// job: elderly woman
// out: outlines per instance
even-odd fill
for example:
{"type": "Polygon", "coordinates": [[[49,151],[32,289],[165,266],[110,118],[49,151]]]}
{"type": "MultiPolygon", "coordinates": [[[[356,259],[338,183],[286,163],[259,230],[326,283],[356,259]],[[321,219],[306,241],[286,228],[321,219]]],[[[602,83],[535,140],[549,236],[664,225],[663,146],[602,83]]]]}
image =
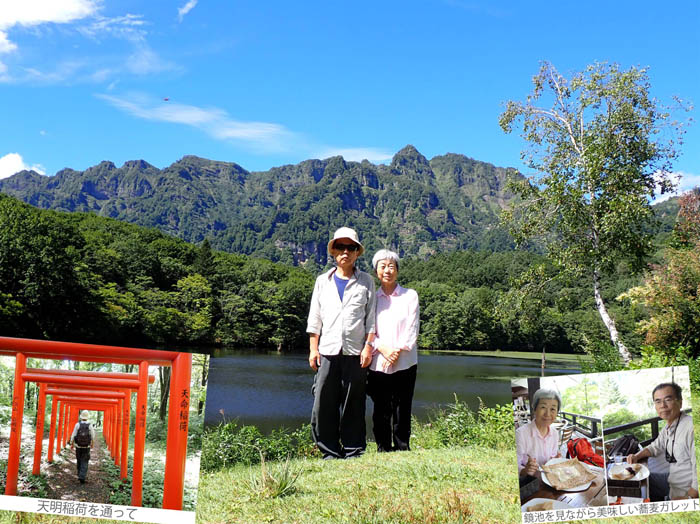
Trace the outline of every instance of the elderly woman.
{"type": "Polygon", "coordinates": [[[550,427],[555,421],[561,407],[561,397],[557,392],[551,389],[540,389],[535,392],[532,402],[532,410],[533,420],[516,430],[516,441],[518,465],[520,476],[530,475],[534,476],[540,467],[552,458],[561,456],[558,449],[559,441],[559,432],[550,427]]]}
{"type": "Polygon", "coordinates": [[[410,450],[409,441],[411,429],[411,407],[416,377],[417,363],[417,340],[419,329],[419,305],[418,296],[415,290],[403,288],[396,282],[399,269],[399,256],[390,250],[380,250],[375,255],[372,262],[381,286],[376,295],[376,334],[373,357],[369,370],[367,386],[368,392],[374,403],[373,420],[373,430],[378,451],[410,450]]]}

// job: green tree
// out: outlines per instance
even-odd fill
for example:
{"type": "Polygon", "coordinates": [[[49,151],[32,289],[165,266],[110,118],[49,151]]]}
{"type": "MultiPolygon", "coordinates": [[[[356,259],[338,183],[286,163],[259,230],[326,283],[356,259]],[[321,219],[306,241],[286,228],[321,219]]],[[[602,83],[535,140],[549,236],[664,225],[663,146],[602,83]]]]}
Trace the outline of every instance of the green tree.
{"type": "Polygon", "coordinates": [[[208,238],[205,238],[200,245],[193,265],[195,272],[209,279],[216,271],[214,257],[209,240],[208,238]]]}
{"type": "Polygon", "coordinates": [[[601,408],[601,399],[598,382],[585,376],[578,385],[566,389],[562,395],[562,411],[590,416],[598,416],[601,408]]]}
{"type": "Polygon", "coordinates": [[[658,185],[662,194],[671,190],[674,184],[670,174],[672,162],[677,156],[683,129],[680,124],[671,120],[670,113],[651,96],[647,70],[633,67],[623,72],[615,65],[596,63],[567,79],[546,61],[533,79],[534,90],[524,102],[509,101],[499,120],[502,129],[509,134],[515,124],[522,125],[522,136],[530,145],[521,155],[528,167],[538,172],[528,180],[514,181],[510,186],[522,200],[502,215],[519,245],[536,238],[544,244],[548,255],[559,269],[561,277],[588,278],[592,282],[597,310],[623,360],[628,362],[631,356],[621,339],[601,294],[601,277],[612,272],[620,261],[629,260],[633,268],[640,269],[651,249],[651,234],[643,227],[654,218],[649,201],[658,185]]]}
{"type": "Polygon", "coordinates": [[[643,285],[632,288],[619,297],[631,299],[633,303],[642,303],[649,309],[650,317],[637,323],[639,331],[644,334],[646,342],[669,354],[673,354],[679,346],[686,347],[696,358],[700,353],[700,192],[694,191],[681,196],[678,219],[674,232],[674,247],[668,248],[664,256],[664,264],[654,267],[646,279],[643,285]]]}

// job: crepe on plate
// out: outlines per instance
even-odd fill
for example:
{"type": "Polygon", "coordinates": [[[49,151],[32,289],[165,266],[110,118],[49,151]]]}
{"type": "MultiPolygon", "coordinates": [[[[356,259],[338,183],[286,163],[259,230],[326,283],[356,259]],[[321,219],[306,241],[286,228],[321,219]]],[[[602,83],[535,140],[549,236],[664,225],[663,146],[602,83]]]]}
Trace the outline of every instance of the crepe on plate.
{"type": "Polygon", "coordinates": [[[569,489],[588,483],[594,479],[596,475],[587,469],[577,458],[575,458],[552,464],[541,467],[546,474],[550,485],[558,490],[569,489]]]}
{"type": "Polygon", "coordinates": [[[628,480],[634,477],[641,470],[642,466],[639,464],[631,464],[624,468],[620,468],[620,471],[615,472],[610,475],[611,478],[617,480],[628,480]]]}
{"type": "Polygon", "coordinates": [[[549,502],[544,502],[536,504],[531,505],[527,507],[527,511],[529,512],[540,511],[552,510],[554,506],[554,502],[552,501],[547,501],[549,502]]]}

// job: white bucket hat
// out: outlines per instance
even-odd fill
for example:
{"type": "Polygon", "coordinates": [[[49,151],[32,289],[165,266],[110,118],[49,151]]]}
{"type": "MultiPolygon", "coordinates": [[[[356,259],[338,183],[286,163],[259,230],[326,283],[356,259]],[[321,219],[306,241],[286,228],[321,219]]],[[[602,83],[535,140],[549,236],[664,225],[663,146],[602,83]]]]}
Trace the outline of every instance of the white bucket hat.
{"type": "Polygon", "coordinates": [[[346,238],[351,240],[359,246],[358,256],[361,256],[364,252],[364,246],[360,243],[359,238],[355,230],[351,228],[347,227],[341,227],[334,232],[333,238],[329,242],[327,246],[328,253],[332,253],[333,245],[336,240],[346,238]]]}
{"type": "Polygon", "coordinates": [[[83,410],[80,414],[80,419],[83,420],[88,420],[89,416],[89,412],[87,410],[83,410]]]}

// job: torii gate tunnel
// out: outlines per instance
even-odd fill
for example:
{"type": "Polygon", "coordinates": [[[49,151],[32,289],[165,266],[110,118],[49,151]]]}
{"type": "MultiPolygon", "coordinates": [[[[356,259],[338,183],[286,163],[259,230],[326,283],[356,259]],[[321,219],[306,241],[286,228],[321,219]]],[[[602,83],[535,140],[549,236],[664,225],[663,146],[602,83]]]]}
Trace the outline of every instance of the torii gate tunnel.
{"type": "Polygon", "coordinates": [[[163,509],[182,510],[189,416],[192,355],[188,353],[40,340],[0,337],[0,355],[16,356],[10,439],[5,495],[17,495],[17,486],[25,389],[26,382],[38,382],[40,389],[33,473],[38,473],[42,452],[45,395],[52,395],[52,409],[49,439],[48,460],[52,461],[54,438],[57,452],[66,444],[70,420],[77,421],[77,409],[99,410],[105,413],[105,436],[111,455],[121,466],[121,479],[127,479],[126,471],[129,435],[131,394],[136,391],[135,434],[133,460],[131,506],[142,506],[144,449],[145,441],[148,386],[149,380],[148,365],[171,366],[165,470],[163,493],[163,509]],[[137,365],[139,373],[118,373],[38,369],[26,369],[26,358],[58,360],[70,360],[137,365]],[[58,430],[53,435],[58,412],[58,430]]]}

